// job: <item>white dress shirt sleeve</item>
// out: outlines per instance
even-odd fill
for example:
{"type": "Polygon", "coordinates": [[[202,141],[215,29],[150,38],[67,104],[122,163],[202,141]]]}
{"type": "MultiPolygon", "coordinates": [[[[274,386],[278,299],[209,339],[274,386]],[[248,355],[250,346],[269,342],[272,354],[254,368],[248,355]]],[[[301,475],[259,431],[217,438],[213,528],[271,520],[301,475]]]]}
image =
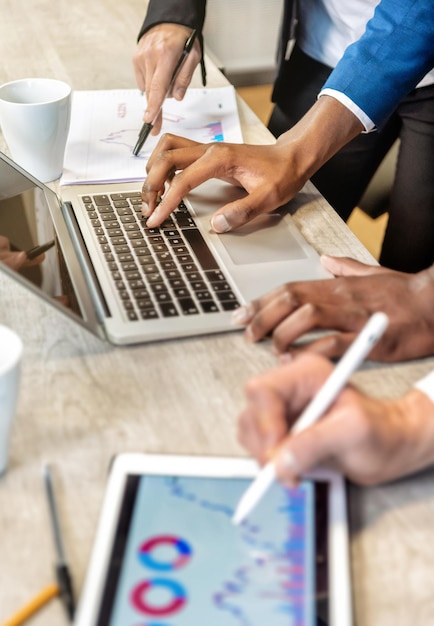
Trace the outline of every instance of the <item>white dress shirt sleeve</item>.
{"type": "Polygon", "coordinates": [[[434,402],[434,371],[433,371],[422,379],[415,383],[415,387],[424,393],[434,402]]]}
{"type": "Polygon", "coordinates": [[[367,133],[371,132],[376,129],[374,122],[365,114],[363,110],[354,103],[348,96],[343,93],[333,89],[327,88],[320,92],[318,97],[325,95],[332,97],[338,100],[356,116],[364,126],[365,130],[361,132],[367,133]]]}

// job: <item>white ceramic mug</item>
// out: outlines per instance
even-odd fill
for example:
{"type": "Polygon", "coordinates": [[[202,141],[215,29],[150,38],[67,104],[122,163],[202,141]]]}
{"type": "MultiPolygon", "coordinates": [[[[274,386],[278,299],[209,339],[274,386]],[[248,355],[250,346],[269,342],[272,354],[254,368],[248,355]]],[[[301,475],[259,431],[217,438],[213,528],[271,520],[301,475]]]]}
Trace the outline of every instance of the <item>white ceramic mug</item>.
{"type": "Polygon", "coordinates": [[[65,149],[69,130],[71,109],[71,88],[67,83],[53,79],[39,78],[29,78],[6,83],[0,86],[0,122],[3,133],[13,159],[22,167],[42,182],[48,182],[59,178],[62,172],[65,149]]]}
{"type": "Polygon", "coordinates": [[[23,347],[22,342],[18,335],[8,327],[0,325],[0,475],[6,470],[9,454],[9,446],[12,422],[15,413],[18,395],[21,359],[23,347]]]}

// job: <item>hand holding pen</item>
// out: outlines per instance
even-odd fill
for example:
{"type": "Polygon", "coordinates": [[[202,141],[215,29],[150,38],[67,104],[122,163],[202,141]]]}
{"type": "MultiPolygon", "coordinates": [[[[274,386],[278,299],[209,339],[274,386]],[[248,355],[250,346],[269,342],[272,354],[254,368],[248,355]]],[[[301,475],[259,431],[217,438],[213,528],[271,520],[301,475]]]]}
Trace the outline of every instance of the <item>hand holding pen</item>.
{"type": "MultiPolygon", "coordinates": [[[[165,93],[165,97],[161,101],[157,112],[154,116],[151,122],[145,122],[141,128],[137,142],[133,150],[133,153],[136,157],[140,152],[147,138],[156,124],[161,112],[164,100],[171,93],[182,67],[193,48],[197,35],[197,31],[193,30],[189,37],[185,42],[182,52],[173,70],[169,84],[165,93]]],[[[148,98],[152,97],[148,93],[153,94],[159,91],[156,89],[152,89],[152,85],[147,91],[148,98]]],[[[140,74],[138,75],[138,71],[136,68],[136,77],[139,84],[143,81],[140,74]]],[[[151,108],[151,102],[148,100],[148,107],[151,108]]],[[[136,67],[136,60],[135,62],[135,69],[136,67]]]]}

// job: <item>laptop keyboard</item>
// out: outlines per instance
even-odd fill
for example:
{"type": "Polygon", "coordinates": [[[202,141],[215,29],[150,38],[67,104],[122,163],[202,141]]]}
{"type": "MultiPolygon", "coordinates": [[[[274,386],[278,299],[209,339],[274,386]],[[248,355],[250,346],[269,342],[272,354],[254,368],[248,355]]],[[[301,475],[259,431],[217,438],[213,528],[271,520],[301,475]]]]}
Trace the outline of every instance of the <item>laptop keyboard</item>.
{"type": "Polygon", "coordinates": [[[107,263],[115,286],[123,303],[127,318],[131,320],[150,319],[214,313],[233,310],[239,306],[238,300],[183,202],[159,228],[148,228],[141,212],[142,201],[140,191],[108,194],[86,195],[81,197],[107,263]]]}

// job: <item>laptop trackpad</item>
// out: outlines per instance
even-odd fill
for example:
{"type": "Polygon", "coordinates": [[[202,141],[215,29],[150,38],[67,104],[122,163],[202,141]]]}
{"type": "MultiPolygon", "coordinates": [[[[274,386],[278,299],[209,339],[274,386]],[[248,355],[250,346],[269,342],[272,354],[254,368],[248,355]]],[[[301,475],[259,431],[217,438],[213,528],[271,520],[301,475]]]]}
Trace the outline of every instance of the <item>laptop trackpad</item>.
{"type": "Polygon", "coordinates": [[[295,238],[281,215],[277,214],[260,215],[247,224],[219,237],[220,242],[222,243],[234,264],[239,265],[278,262],[306,258],[307,256],[301,245],[295,238]]]}

